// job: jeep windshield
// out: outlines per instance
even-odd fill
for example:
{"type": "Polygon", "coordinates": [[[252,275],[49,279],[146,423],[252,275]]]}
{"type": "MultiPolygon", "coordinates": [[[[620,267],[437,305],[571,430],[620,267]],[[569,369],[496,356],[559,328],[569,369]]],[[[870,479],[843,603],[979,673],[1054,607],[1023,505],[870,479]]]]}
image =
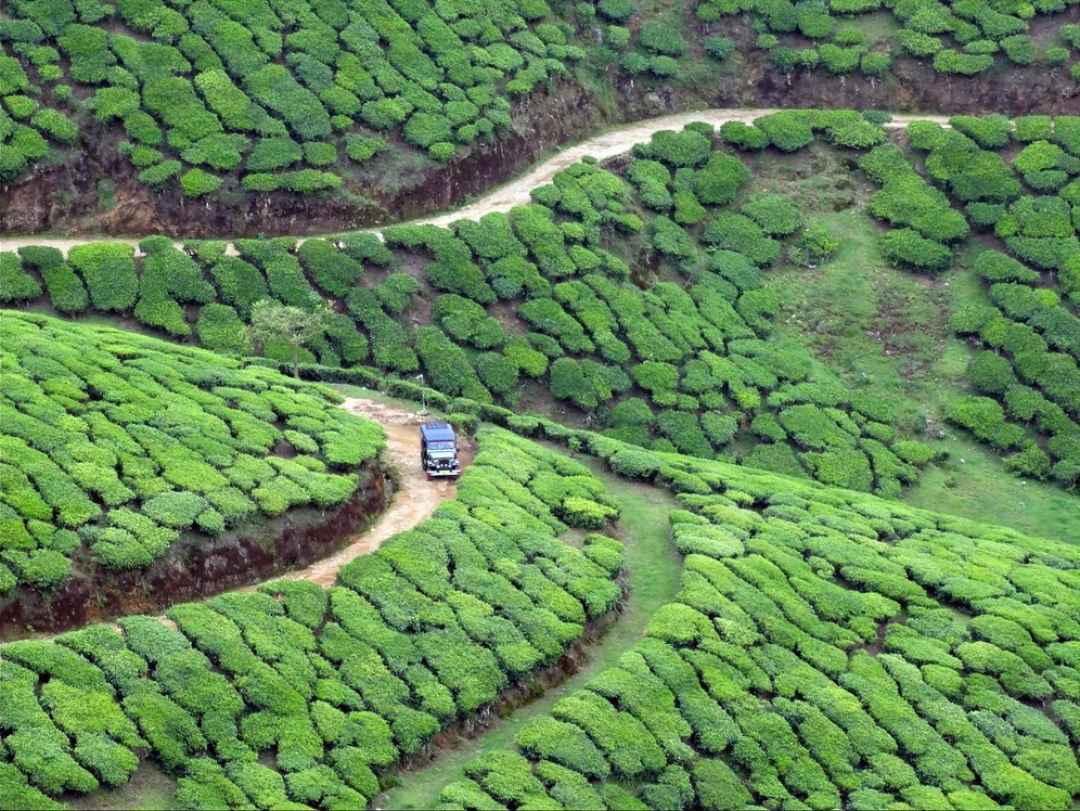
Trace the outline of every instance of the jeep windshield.
{"type": "Polygon", "coordinates": [[[426,444],[429,450],[440,450],[444,451],[449,450],[454,450],[455,446],[453,441],[439,440],[441,441],[430,441],[426,444]]]}

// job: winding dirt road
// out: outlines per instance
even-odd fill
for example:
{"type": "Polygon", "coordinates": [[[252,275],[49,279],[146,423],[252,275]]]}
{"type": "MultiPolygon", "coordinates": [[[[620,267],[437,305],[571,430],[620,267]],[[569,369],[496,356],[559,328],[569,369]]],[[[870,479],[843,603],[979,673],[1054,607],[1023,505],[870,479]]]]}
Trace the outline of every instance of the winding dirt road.
{"type": "MultiPolygon", "coordinates": [[[[603,160],[628,152],[633,145],[648,140],[656,131],[678,129],[691,122],[702,121],[717,126],[733,121],[749,123],[759,117],[781,111],[777,108],[716,108],[646,119],[620,126],[566,148],[514,179],[490,190],[477,200],[455,210],[410,221],[414,224],[446,225],[460,219],[476,219],[491,212],[505,212],[516,206],[529,202],[531,190],[551,181],[555,174],[587,156],[603,160]]],[[[139,239],[106,237],[79,239],[61,239],[30,236],[0,236],[0,251],[13,251],[28,244],[58,248],[66,255],[71,247],[91,241],[108,241],[137,245],[139,239]]],[[[911,114],[895,115],[884,126],[888,129],[900,129],[917,120],[931,121],[944,125],[948,125],[948,116],[911,114]]],[[[381,228],[363,229],[376,234],[381,228]]],[[[230,243],[228,253],[236,254],[230,243]]]]}
{"type": "Polygon", "coordinates": [[[347,410],[379,423],[387,433],[386,459],[396,471],[397,488],[388,507],[369,528],[358,533],[343,549],[304,568],[284,574],[281,579],[307,580],[327,588],[335,584],[338,571],[356,557],[375,551],[383,543],[396,534],[412,528],[430,516],[440,504],[456,495],[456,485],[452,480],[440,479],[429,481],[419,466],[420,447],[418,425],[425,419],[418,414],[371,400],[350,398],[341,405],[347,410]]]}

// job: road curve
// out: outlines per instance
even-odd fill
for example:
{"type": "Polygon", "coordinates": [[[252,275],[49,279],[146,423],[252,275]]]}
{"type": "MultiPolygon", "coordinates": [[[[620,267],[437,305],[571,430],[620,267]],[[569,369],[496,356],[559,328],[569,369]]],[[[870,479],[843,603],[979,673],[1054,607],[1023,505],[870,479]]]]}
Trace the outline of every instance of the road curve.
{"type": "Polygon", "coordinates": [[[430,516],[440,504],[456,495],[456,484],[449,479],[428,480],[419,465],[420,446],[418,425],[425,419],[415,412],[400,409],[372,400],[349,398],[342,404],[343,408],[380,424],[388,436],[385,459],[395,470],[397,486],[390,503],[370,527],[356,534],[344,548],[303,568],[286,573],[279,579],[311,581],[325,588],[335,585],[339,570],[355,558],[373,552],[394,535],[413,528],[430,516]]]}
{"type": "MultiPolygon", "coordinates": [[[[460,208],[410,221],[414,224],[432,224],[444,226],[461,219],[476,219],[491,212],[505,212],[516,206],[528,203],[533,189],[551,181],[555,174],[587,156],[603,160],[628,152],[633,145],[648,140],[656,131],[678,129],[692,122],[702,121],[717,126],[733,121],[752,123],[756,118],[780,111],[780,108],[715,108],[641,120],[616,127],[566,148],[511,181],[495,187],[476,200],[460,208]]],[[[106,241],[137,245],[139,238],[95,237],[79,239],[27,236],[0,236],[0,251],[13,251],[20,247],[34,245],[55,247],[66,255],[71,247],[93,241],[106,241]]],[[[947,125],[949,116],[906,114],[894,116],[883,126],[888,129],[904,128],[913,121],[924,120],[947,125]]],[[[376,233],[386,226],[363,230],[376,233]]],[[[230,243],[228,253],[235,253],[230,243]]],[[[299,237],[299,243],[309,237],[299,237]]]]}

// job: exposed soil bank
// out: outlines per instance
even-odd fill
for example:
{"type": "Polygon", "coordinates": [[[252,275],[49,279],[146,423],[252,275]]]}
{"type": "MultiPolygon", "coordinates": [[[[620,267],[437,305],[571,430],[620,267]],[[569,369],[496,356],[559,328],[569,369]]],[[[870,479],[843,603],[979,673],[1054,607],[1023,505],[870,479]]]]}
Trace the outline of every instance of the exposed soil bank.
{"type": "MultiPolygon", "coordinates": [[[[415,218],[461,204],[471,196],[514,177],[550,148],[582,138],[603,126],[706,107],[827,107],[946,113],[1062,114],[1080,112],[1080,86],[1060,70],[1041,66],[999,65],[976,77],[938,75],[927,62],[901,57],[887,77],[830,76],[819,70],[783,75],[769,66],[766,53],[748,47],[753,34],[741,21],[727,21],[702,28],[701,34],[722,33],[739,41],[740,49],[730,70],[709,73],[708,86],[644,81],[613,73],[613,93],[605,106],[574,80],[562,80],[514,104],[512,129],[493,143],[476,145],[447,165],[432,164],[419,173],[403,173],[387,162],[384,174],[394,182],[347,181],[348,193],[318,195],[225,193],[208,200],[187,201],[176,186],[158,193],[137,182],[132,165],[115,151],[116,135],[102,125],[84,124],[80,153],[63,164],[38,171],[12,187],[0,187],[0,233],[30,233],[51,230],[73,234],[125,235],[159,233],[195,238],[225,234],[239,236],[324,233],[367,227],[415,218]],[[107,178],[115,184],[113,207],[101,212],[97,181],[107,178]]],[[[1057,25],[1080,20],[1080,6],[1075,6],[1043,23],[1057,25]]]]}
{"type": "Polygon", "coordinates": [[[282,517],[255,527],[243,528],[214,539],[190,536],[173,545],[167,555],[146,568],[121,572],[101,567],[86,553],[74,561],[74,575],[47,595],[21,586],[0,601],[0,640],[25,636],[28,629],[39,632],[56,632],[131,613],[156,613],[173,604],[207,596],[268,579],[330,554],[346,539],[384,511],[395,486],[379,463],[369,462],[358,471],[360,483],[352,499],[329,513],[314,509],[295,510],[282,517]]]}
{"type": "MultiPolygon", "coordinates": [[[[415,224],[425,223],[446,226],[458,219],[476,220],[489,213],[504,212],[530,201],[532,189],[551,181],[557,173],[587,156],[605,162],[625,156],[635,144],[648,140],[655,132],[665,129],[680,129],[690,122],[703,121],[718,127],[729,121],[751,122],[755,119],[784,108],[711,108],[643,119],[611,129],[562,149],[508,182],[487,189],[483,195],[463,207],[410,220],[415,224]]],[[[95,238],[59,237],[25,235],[17,237],[0,237],[0,251],[13,251],[28,245],[53,247],[65,254],[73,247],[95,238]]],[[[922,114],[896,114],[883,126],[887,129],[901,129],[914,120],[935,121],[947,126],[948,117],[922,114]]],[[[140,237],[104,237],[137,246],[140,237]]],[[[140,329],[138,322],[132,321],[123,325],[126,329],[140,329]]],[[[235,246],[228,244],[225,253],[236,255],[235,246]]],[[[46,314],[62,315],[47,309],[46,314]]],[[[300,236],[296,241],[303,242],[306,237],[300,236]]],[[[228,235],[218,235],[227,240],[228,235]]],[[[378,227],[367,230],[377,231],[378,227]]],[[[313,233],[333,233],[317,231],[313,233]]]]}

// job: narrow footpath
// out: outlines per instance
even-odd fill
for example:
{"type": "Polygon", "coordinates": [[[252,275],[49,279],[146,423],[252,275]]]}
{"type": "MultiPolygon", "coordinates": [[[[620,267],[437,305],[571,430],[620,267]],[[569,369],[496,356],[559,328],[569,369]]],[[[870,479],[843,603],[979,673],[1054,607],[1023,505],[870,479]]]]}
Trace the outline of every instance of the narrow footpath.
{"type": "Polygon", "coordinates": [[[585,649],[587,661],[575,674],[533,701],[518,708],[475,737],[449,742],[428,766],[399,773],[400,784],[375,798],[372,808],[417,811],[437,807],[439,793],[446,784],[458,778],[464,765],[481,753],[513,747],[514,737],[526,722],[549,711],[560,698],[585,685],[598,672],[613,665],[642,635],[651,617],[660,606],[673,600],[680,587],[682,564],[670,538],[669,513],[676,504],[666,489],[628,481],[608,472],[595,460],[585,460],[603,481],[607,490],[619,504],[621,516],[616,528],[624,543],[629,592],[623,611],[601,639],[585,649]]]}

